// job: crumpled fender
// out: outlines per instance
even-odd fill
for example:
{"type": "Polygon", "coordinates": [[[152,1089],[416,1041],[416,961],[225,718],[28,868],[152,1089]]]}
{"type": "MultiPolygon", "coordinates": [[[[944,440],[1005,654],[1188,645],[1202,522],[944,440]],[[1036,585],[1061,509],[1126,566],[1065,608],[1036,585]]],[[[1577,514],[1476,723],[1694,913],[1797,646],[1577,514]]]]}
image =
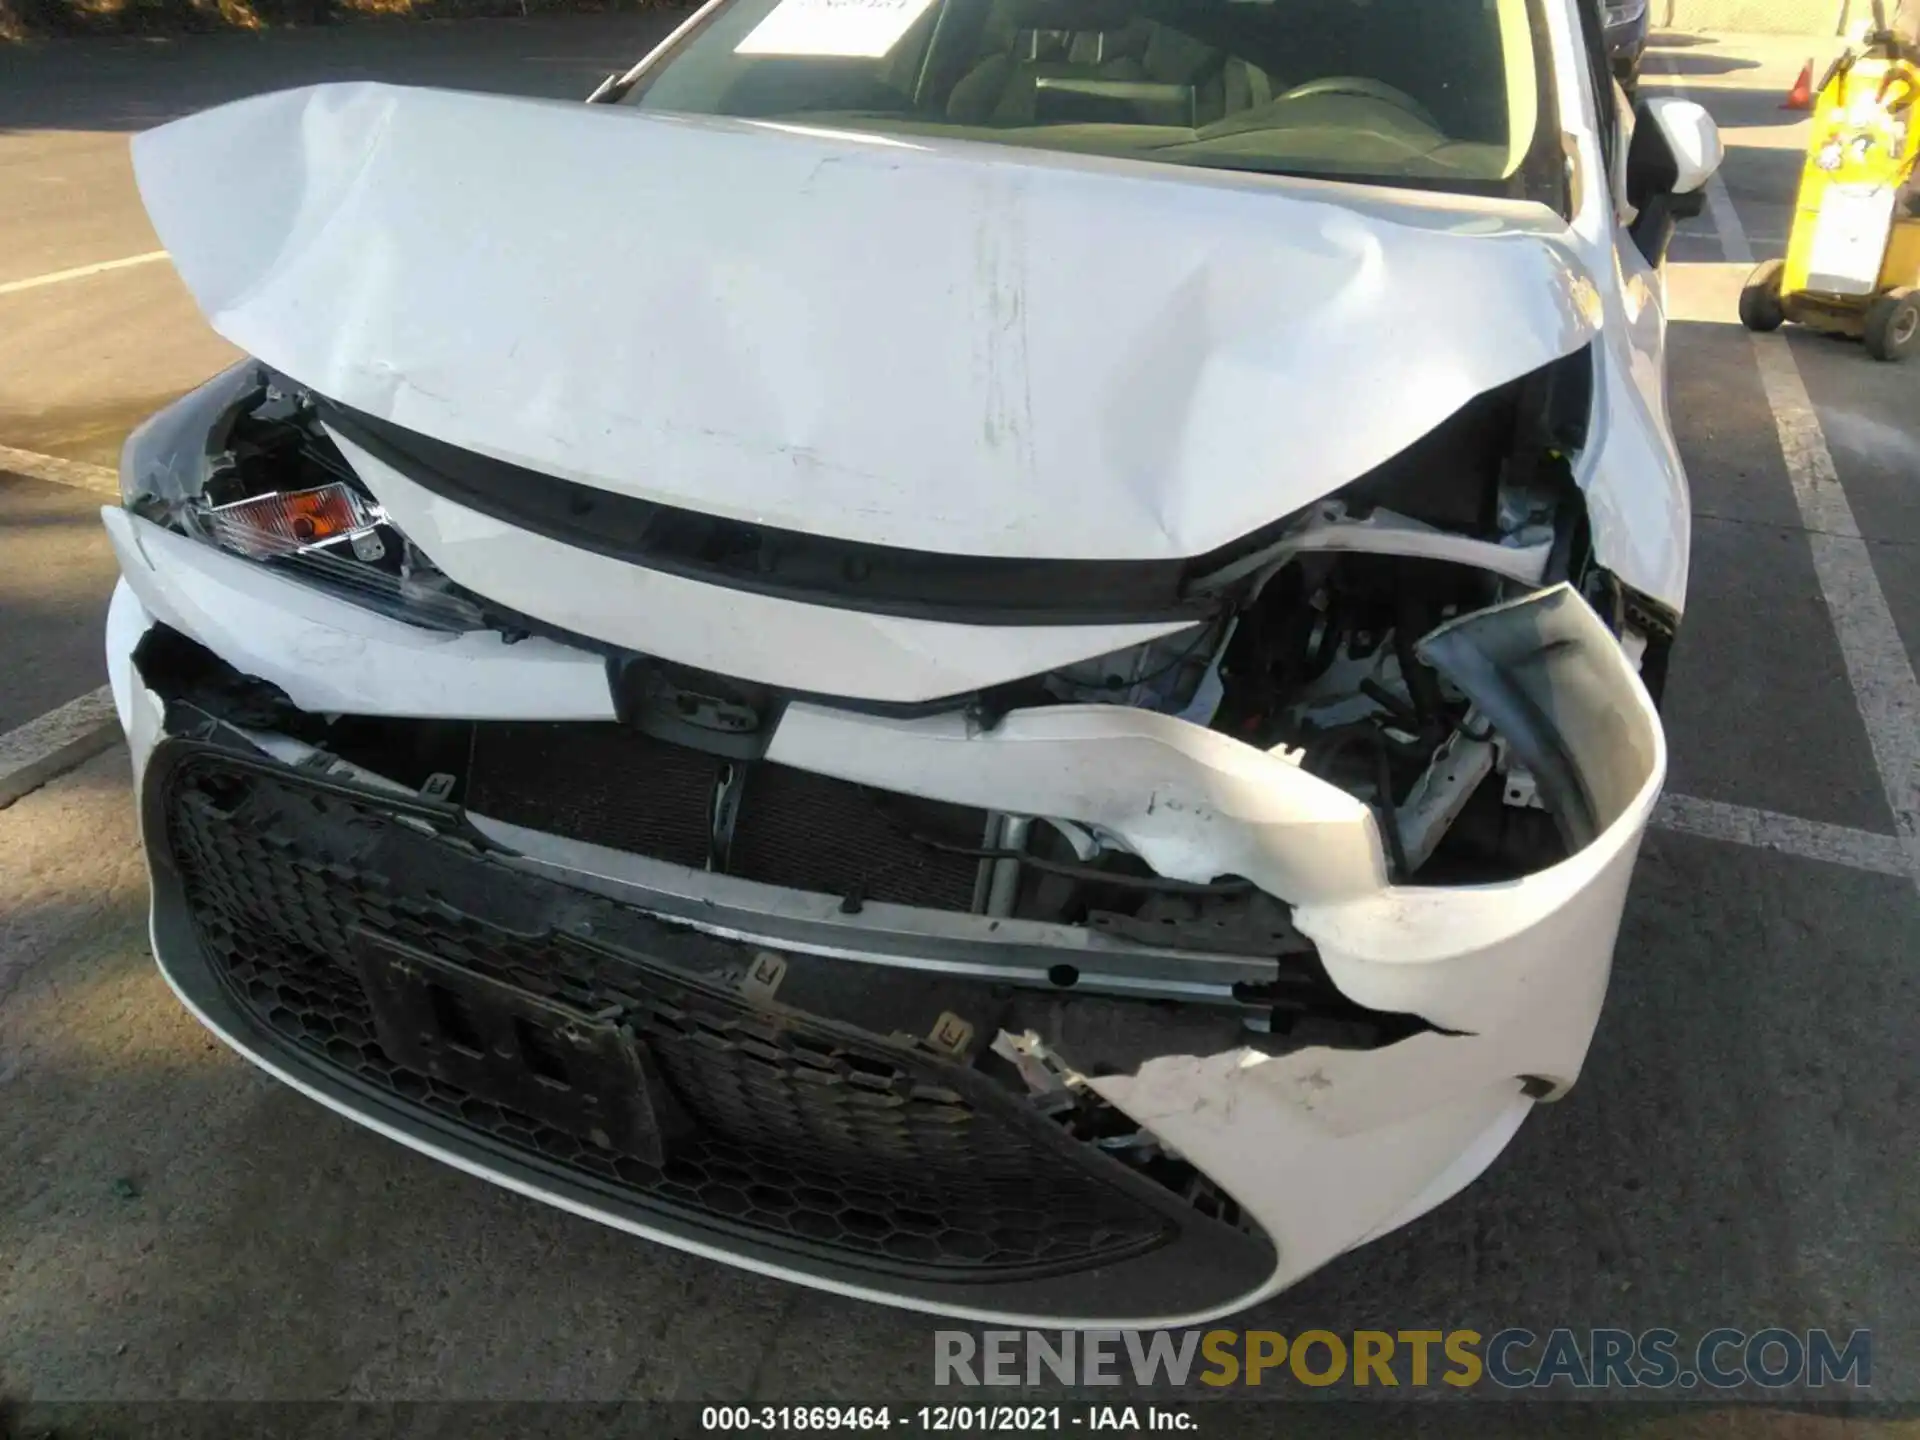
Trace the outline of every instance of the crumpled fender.
{"type": "Polygon", "coordinates": [[[1569,587],[1560,586],[1460,618],[1422,640],[1422,653],[1510,726],[1530,726],[1564,756],[1597,831],[1567,860],[1514,882],[1466,887],[1387,886],[1368,894],[1296,905],[1294,916],[1343,994],[1373,1009],[1419,1015],[1439,1028],[1372,1051],[1310,1047],[1274,1056],[1249,1047],[1216,1054],[1159,1056],[1132,1074],[1092,1078],[1088,1084],[1233,1194],[1273,1240],[1281,1261],[1260,1294],[1276,1291],[1349,1247],[1405,1223],[1457,1192],[1498,1155],[1534,1101],[1563,1094],[1583,1065],[1603,1001],[1628,882],[1667,768],[1665,740],[1650,698],[1610,631],[1569,587]]]}
{"type": "Polygon", "coordinates": [[[1458,618],[1421,640],[1420,652],[1460,687],[1539,775],[1547,750],[1559,757],[1586,821],[1568,836],[1574,852],[1562,862],[1513,882],[1455,887],[1394,886],[1332,904],[1302,903],[1294,922],[1318,947],[1332,979],[1351,999],[1376,1009],[1419,1015],[1444,1028],[1501,1039],[1500,1069],[1507,1075],[1540,1075],[1562,1089],[1576,1076],[1603,998],[1620,916],[1637,851],[1666,775],[1667,747],[1656,710],[1639,676],[1598,615],[1568,586],[1562,585],[1458,618]]]}

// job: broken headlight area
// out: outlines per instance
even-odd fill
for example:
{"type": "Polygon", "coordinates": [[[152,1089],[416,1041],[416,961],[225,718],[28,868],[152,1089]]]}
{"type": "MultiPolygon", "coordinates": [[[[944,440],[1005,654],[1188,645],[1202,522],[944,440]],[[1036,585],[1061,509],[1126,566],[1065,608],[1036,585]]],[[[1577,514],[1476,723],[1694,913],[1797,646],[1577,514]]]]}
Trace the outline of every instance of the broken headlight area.
{"type": "Polygon", "coordinates": [[[318,423],[312,394],[251,360],[230,368],[149,420],[131,436],[120,458],[123,504],[132,513],[310,583],[344,593],[361,604],[415,624],[449,630],[475,629],[488,623],[482,603],[453,584],[392,523],[318,423]]]}
{"type": "Polygon", "coordinates": [[[1518,588],[1489,572],[1446,562],[1373,555],[1319,553],[1276,575],[1249,611],[1224,659],[1217,727],[1258,748],[1273,751],[1366,802],[1374,813],[1393,880],[1427,883],[1473,883],[1515,878],[1563,859],[1568,852],[1523,760],[1479,711],[1470,695],[1421,648],[1424,638],[1444,625],[1497,603],[1518,588]]]}
{"type": "MultiPolygon", "coordinates": [[[[1275,528],[1194,568],[1184,598],[1213,597],[1213,618],[1184,632],[995,691],[975,703],[984,725],[1026,704],[1117,703],[1176,716],[1290,761],[1368,804],[1375,816],[1391,881],[1438,885],[1488,883],[1530,875],[1564,859],[1593,836],[1578,783],[1532,737],[1509,734],[1486,713],[1472,658],[1443,636],[1465,618],[1562,582],[1583,592],[1657,688],[1675,618],[1621,585],[1592,558],[1585,500],[1574,480],[1572,458],[1586,441],[1592,356],[1582,351],[1477,398],[1407,450],[1275,528]]],[[[1018,836],[1053,859],[1088,860],[1114,838],[1055,821],[1032,828],[1017,819],[1018,836]]],[[[1058,884],[1022,894],[1013,914],[1047,913],[1058,884]]],[[[1160,902],[1194,911],[1198,898],[1160,902]]]]}

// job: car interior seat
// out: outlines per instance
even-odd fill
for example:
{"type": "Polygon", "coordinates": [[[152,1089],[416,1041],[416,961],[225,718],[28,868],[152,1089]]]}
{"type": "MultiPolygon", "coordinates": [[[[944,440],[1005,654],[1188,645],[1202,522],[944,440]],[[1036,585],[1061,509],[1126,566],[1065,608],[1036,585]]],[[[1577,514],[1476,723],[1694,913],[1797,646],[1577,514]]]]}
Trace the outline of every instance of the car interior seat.
{"type": "Polygon", "coordinates": [[[1212,122],[1226,111],[1229,84],[1241,101],[1265,83],[1237,71],[1229,82],[1227,58],[1220,49],[1138,15],[1138,5],[1128,0],[993,0],[982,34],[979,60],[953,86],[946,101],[947,118],[957,123],[998,127],[1056,123],[1113,123],[1191,127],[1212,122]]]}

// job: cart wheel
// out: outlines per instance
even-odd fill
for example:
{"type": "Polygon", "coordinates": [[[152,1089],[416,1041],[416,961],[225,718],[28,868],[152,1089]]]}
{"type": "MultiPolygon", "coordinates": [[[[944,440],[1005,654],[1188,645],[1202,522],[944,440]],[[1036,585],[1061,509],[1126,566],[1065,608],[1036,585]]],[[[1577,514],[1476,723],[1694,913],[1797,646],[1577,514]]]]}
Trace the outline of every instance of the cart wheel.
{"type": "Polygon", "coordinates": [[[1896,361],[1913,351],[1920,340],[1920,291],[1900,287],[1874,300],[1864,316],[1863,337],[1868,352],[1877,360],[1896,361]]]}
{"type": "Polygon", "coordinates": [[[1752,271],[1743,288],[1738,303],[1739,318],[1745,327],[1754,332],[1771,332],[1779,329],[1785,318],[1781,297],[1781,282],[1785,263],[1777,258],[1763,262],[1752,271]]]}

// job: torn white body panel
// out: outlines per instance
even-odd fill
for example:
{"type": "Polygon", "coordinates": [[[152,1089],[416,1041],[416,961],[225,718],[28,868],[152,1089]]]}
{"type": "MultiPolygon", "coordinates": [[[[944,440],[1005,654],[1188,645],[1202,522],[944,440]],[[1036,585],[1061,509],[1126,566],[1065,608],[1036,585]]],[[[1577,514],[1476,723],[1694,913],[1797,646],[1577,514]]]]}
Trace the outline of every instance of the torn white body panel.
{"type": "Polygon", "coordinates": [[[1135,1074],[1094,1080],[1093,1087],[1198,1164],[1257,1217],[1275,1243],[1281,1262],[1263,1294],[1283,1288],[1354,1244],[1406,1222],[1463,1187],[1496,1156],[1535,1099],[1562,1094],[1579,1074],[1604,1000],[1619,923],[1635,859],[1666,773],[1665,741],[1653,705],[1626,658],[1588,608],[1562,601],[1560,618],[1592,643],[1548,646],[1536,660],[1557,731],[1578,761],[1603,827],[1595,839],[1562,862],[1508,884],[1441,888],[1392,884],[1344,901],[1300,903],[1293,913],[1343,994],[1378,1011],[1419,1014],[1441,1028],[1368,1053],[1311,1049],[1276,1057],[1253,1050],[1151,1061],[1135,1074]]]}
{"type": "Polygon", "coordinates": [[[614,716],[603,657],[534,636],[510,644],[495,631],[448,633],[408,624],[131,515],[116,506],[101,511],[126,583],[147,613],[197,640],[239,671],[276,684],[297,705],[313,712],[485,719],[605,720],[614,716]]]}
{"type": "Polygon", "coordinates": [[[1558,218],[1536,205],[1030,152],[368,84],[343,84],[251,98],[152,130],[134,140],[136,173],[149,214],[204,313],[223,337],[339,403],[481,454],[672,506],[857,541],[960,554],[1139,559],[1201,555],[1342,486],[1424,434],[1474,396],[1575,350],[1594,334],[1579,264],[1558,218]],[[528,256],[565,256],[528,284],[528,256]],[[1427,336],[1422,345],[1380,345],[1384,333],[1427,336]]]}
{"type": "Polygon", "coordinates": [[[1409,1222],[1470,1184],[1499,1154],[1532,1107],[1517,1079],[1439,1090],[1424,1066],[1456,1041],[1429,1034],[1376,1053],[1312,1049],[1273,1059],[1253,1051],[1151,1062],[1136,1075],[1095,1079],[1090,1085],[1222,1183],[1266,1230],[1279,1256],[1276,1271],[1244,1299],[1248,1305],[1275,1294],[1354,1246],[1409,1222]],[[1428,1097],[1411,1106],[1409,1096],[1428,1097]]]}
{"type": "Polygon", "coordinates": [[[1386,876],[1377,830],[1364,803],[1278,757],[1174,717],[1118,706],[1041,707],[1018,710],[983,732],[958,714],[899,720],[796,704],[783,716],[767,758],[851,781],[957,803],[1029,814],[1065,816],[1119,838],[1161,875],[1202,883],[1233,874],[1287,898],[1329,900],[1379,890],[1386,876]]]}
{"type": "MultiPolygon", "coordinates": [[[[1019,711],[983,735],[955,713],[908,721],[796,703],[783,716],[766,758],[807,770],[949,802],[1070,817],[1103,828],[1165,874],[1204,882],[1222,874],[1243,875],[1282,895],[1326,900],[1376,890],[1385,879],[1378,834],[1364,804],[1277,757],[1172,717],[1120,706],[1067,706],[1019,711]]],[[[474,719],[605,720],[615,714],[602,658],[533,636],[508,646],[491,631],[452,635],[409,626],[111,508],[102,513],[128,585],[147,614],[196,639],[236,669],[278,685],[303,710],[474,719]]],[[[973,635],[1020,637],[1026,630],[972,630],[973,635]]],[[[885,619],[831,610],[859,623],[885,619]]]]}
{"type": "Polygon", "coordinates": [[[888,702],[923,702],[1013,680],[1170,634],[1185,628],[1181,622],[1113,625],[973,626],[801,603],[719,586],[628,563],[520,529],[430,492],[337,433],[334,440],[395,521],[451,578],[493,599],[575,633],[704,669],[805,692],[854,696],[888,702]]]}
{"type": "Polygon", "coordinates": [[[1419,1013],[1443,1028],[1506,1036],[1508,1044],[1495,1066],[1506,1073],[1545,1076],[1558,1092],[1572,1083],[1605,992],[1613,947],[1638,848],[1664,779],[1664,749],[1658,768],[1650,772],[1640,794],[1596,842],[1559,864],[1509,885],[1438,888],[1394,887],[1344,904],[1300,906],[1294,920],[1317,945],[1335,983],[1357,1002],[1383,1010],[1419,1013]]]}
{"type": "Polygon", "coordinates": [[[1331,502],[1272,546],[1219,573],[1214,584],[1242,574],[1275,571],[1298,556],[1312,552],[1347,552],[1427,558],[1475,566],[1529,585],[1540,584],[1552,547],[1552,534],[1517,537],[1515,541],[1498,543],[1449,532],[1382,509],[1359,519],[1348,518],[1339,502],[1331,502]]]}
{"type": "Polygon", "coordinates": [[[1511,687],[1501,696],[1484,689],[1475,696],[1497,718],[1518,708],[1543,718],[1555,753],[1568,758],[1592,835],[1564,860],[1511,883],[1444,887],[1396,885],[1352,901],[1299,904],[1294,923],[1318,944],[1323,961],[1344,994],[1377,1009],[1418,1013],[1444,1028],[1484,1036],[1503,1032],[1522,1014],[1528,1023],[1511,1037],[1518,1049],[1498,1062],[1504,1073],[1549,1077],[1557,1089],[1573,1083],[1574,1073],[1560,1068],[1569,1054],[1584,1054],[1586,1033],[1599,1009],[1618,922],[1637,849],[1666,776],[1667,744],[1652,700],[1620,646],[1589,606],[1563,587],[1503,604],[1443,626],[1420,643],[1429,656],[1470,632],[1477,636],[1474,652],[1511,687]]]}

